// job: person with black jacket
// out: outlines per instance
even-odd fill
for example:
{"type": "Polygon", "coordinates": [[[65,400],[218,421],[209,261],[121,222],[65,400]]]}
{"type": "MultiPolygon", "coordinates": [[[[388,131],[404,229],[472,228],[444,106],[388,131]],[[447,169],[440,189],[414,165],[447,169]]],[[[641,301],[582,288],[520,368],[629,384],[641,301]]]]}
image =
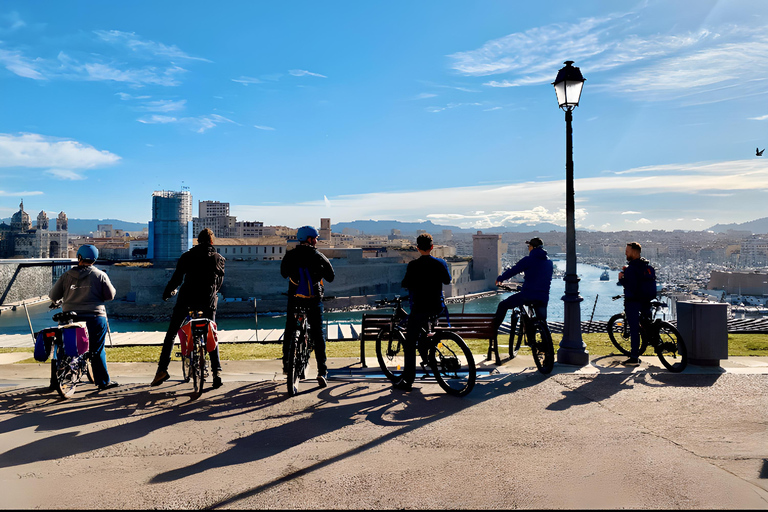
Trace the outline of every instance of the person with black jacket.
{"type": "Polygon", "coordinates": [[[281,276],[289,279],[286,325],[283,338],[283,373],[287,373],[287,361],[288,343],[295,335],[294,315],[296,307],[300,305],[306,308],[310,335],[313,342],[318,371],[317,380],[320,387],[327,387],[326,342],[323,331],[323,309],[324,281],[332,282],[336,276],[329,259],[315,248],[320,234],[313,226],[303,226],[298,229],[297,234],[299,245],[286,253],[281,263],[281,276]]]}
{"type": "Polygon", "coordinates": [[[627,244],[625,252],[628,263],[618,275],[619,282],[624,288],[624,310],[630,333],[631,352],[629,358],[620,364],[627,366],[639,366],[640,362],[639,356],[640,338],[640,315],[650,315],[650,298],[644,292],[643,280],[645,275],[648,271],[649,261],[641,257],[641,245],[635,241],[627,244]]]}
{"type": "Polygon", "coordinates": [[[440,315],[445,308],[442,286],[451,282],[451,275],[445,260],[431,256],[433,248],[432,237],[429,233],[422,233],[417,239],[417,247],[420,257],[408,263],[405,276],[400,286],[409,290],[411,307],[411,311],[408,317],[404,349],[404,369],[400,380],[393,384],[393,388],[406,391],[410,391],[416,375],[416,349],[426,359],[423,347],[419,346],[422,330],[428,328],[429,322],[440,315]]]}
{"type": "MultiPolygon", "coordinates": [[[[191,310],[202,311],[205,317],[214,321],[218,298],[217,294],[222,285],[224,276],[225,258],[218,253],[213,245],[214,235],[210,229],[206,228],[199,233],[198,244],[180,257],[175,270],[163,293],[163,300],[167,300],[176,294],[177,289],[181,285],[164,341],[156,374],[150,385],[157,386],[170,377],[167,370],[170,363],[172,348],[179,329],[191,310]]],[[[221,365],[218,348],[209,353],[213,375],[212,388],[218,388],[223,384],[220,377],[221,365]]]]}

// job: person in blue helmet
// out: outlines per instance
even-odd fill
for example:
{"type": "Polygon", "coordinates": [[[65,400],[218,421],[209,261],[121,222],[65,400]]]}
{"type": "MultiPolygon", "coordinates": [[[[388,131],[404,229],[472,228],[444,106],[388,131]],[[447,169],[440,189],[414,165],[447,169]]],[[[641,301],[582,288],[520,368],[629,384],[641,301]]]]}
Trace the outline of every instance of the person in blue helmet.
{"type": "Polygon", "coordinates": [[[303,226],[298,229],[297,234],[299,245],[286,253],[281,263],[281,276],[289,279],[287,316],[283,342],[283,372],[286,373],[287,362],[286,357],[289,341],[293,338],[295,331],[293,317],[296,305],[304,305],[308,310],[308,319],[310,335],[313,340],[318,373],[317,380],[320,387],[327,387],[326,342],[323,331],[323,307],[324,281],[332,282],[335,276],[333,267],[327,257],[317,250],[316,245],[320,234],[313,226],[303,226]]]}
{"type": "Polygon", "coordinates": [[[60,277],[49,292],[49,298],[54,302],[62,301],[62,312],[73,311],[77,313],[76,321],[85,321],[89,339],[89,349],[94,382],[100,390],[109,389],[118,386],[117,382],[111,380],[107,368],[105,345],[108,327],[104,303],[115,299],[116,291],[107,274],[93,265],[98,257],[98,249],[93,245],[82,245],[77,252],[78,264],[60,277]]]}
{"type": "Polygon", "coordinates": [[[520,273],[524,273],[524,281],[520,291],[501,301],[498,305],[494,320],[494,333],[497,332],[505,317],[508,310],[526,304],[532,304],[538,317],[545,321],[547,317],[547,309],[551,284],[554,268],[553,262],[548,258],[547,253],[543,248],[543,241],[538,237],[534,237],[526,242],[529,254],[521,259],[512,267],[503,272],[496,280],[496,285],[500,286],[506,280],[520,273]]]}

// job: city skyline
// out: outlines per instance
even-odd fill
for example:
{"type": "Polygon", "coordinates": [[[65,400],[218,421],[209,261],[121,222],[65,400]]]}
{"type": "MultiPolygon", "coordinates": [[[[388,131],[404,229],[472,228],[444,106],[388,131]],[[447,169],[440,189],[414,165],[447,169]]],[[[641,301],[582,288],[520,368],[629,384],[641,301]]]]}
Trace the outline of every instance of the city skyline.
{"type": "Polygon", "coordinates": [[[574,147],[577,226],[597,230],[705,229],[716,224],[751,221],[765,216],[761,199],[768,186],[768,161],[754,152],[768,146],[768,109],[765,73],[768,69],[768,4],[750,1],[645,1],[623,4],[598,1],[543,6],[496,2],[384,2],[321,4],[300,1],[290,9],[278,3],[232,2],[213,8],[203,1],[90,5],[46,1],[31,3],[10,0],[0,8],[0,71],[4,86],[4,122],[0,134],[0,218],[13,215],[21,198],[49,212],[65,210],[73,218],[116,218],[137,223],[150,221],[152,191],[189,189],[194,199],[230,201],[232,214],[243,220],[298,227],[328,216],[338,223],[363,219],[416,221],[478,229],[524,222],[564,224],[565,125],[551,83],[564,60],[573,60],[587,78],[580,106],[574,112],[574,147]]]}

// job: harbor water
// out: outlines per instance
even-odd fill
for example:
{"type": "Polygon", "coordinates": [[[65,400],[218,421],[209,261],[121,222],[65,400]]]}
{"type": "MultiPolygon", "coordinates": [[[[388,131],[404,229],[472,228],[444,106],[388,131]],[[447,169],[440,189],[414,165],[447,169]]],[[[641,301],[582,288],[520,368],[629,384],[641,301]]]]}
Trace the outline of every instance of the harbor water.
{"type": "MultiPolygon", "coordinates": [[[[580,279],[579,290],[583,301],[581,305],[581,321],[590,321],[594,307],[594,321],[606,320],[623,308],[621,301],[612,301],[610,297],[622,293],[623,289],[617,285],[618,271],[609,270],[610,280],[599,280],[604,268],[580,263],[576,269],[580,279]]],[[[20,334],[29,333],[30,329],[24,307],[17,307],[15,311],[8,309],[0,312],[0,334],[20,334]]],[[[461,303],[449,304],[449,311],[455,313],[463,311],[469,313],[494,313],[499,302],[511,294],[503,293],[461,303]]],[[[144,322],[109,319],[111,332],[164,331],[168,328],[168,322],[144,322]]],[[[561,277],[554,277],[552,284],[547,318],[551,321],[563,321],[563,304],[562,299],[565,284],[561,277]]],[[[48,302],[27,306],[32,327],[34,331],[53,325],[51,317],[54,312],[48,309],[48,302]]],[[[257,328],[257,319],[252,318],[220,318],[217,323],[220,330],[247,329],[257,328]]],[[[355,312],[327,312],[324,319],[330,324],[345,323],[360,324],[363,311],[355,312]]],[[[260,314],[258,320],[258,329],[279,329],[284,327],[285,314],[272,315],[260,314]]],[[[556,269],[565,271],[565,260],[555,260],[556,269]]]]}

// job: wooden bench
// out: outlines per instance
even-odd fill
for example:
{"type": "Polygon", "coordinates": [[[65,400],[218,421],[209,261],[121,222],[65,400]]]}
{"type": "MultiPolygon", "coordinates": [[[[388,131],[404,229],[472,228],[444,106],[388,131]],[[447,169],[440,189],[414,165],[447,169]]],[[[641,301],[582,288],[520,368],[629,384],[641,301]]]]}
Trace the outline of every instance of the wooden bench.
{"type": "MultiPolygon", "coordinates": [[[[451,313],[449,317],[451,330],[457,333],[464,338],[489,339],[489,346],[486,360],[490,360],[492,355],[495,354],[495,364],[501,364],[495,334],[492,329],[494,313],[451,313]]],[[[390,325],[392,315],[385,313],[363,313],[362,320],[360,342],[361,361],[362,367],[367,367],[365,360],[365,341],[375,341],[381,329],[390,325]]],[[[444,328],[449,327],[447,319],[441,315],[439,325],[444,328]]]]}

